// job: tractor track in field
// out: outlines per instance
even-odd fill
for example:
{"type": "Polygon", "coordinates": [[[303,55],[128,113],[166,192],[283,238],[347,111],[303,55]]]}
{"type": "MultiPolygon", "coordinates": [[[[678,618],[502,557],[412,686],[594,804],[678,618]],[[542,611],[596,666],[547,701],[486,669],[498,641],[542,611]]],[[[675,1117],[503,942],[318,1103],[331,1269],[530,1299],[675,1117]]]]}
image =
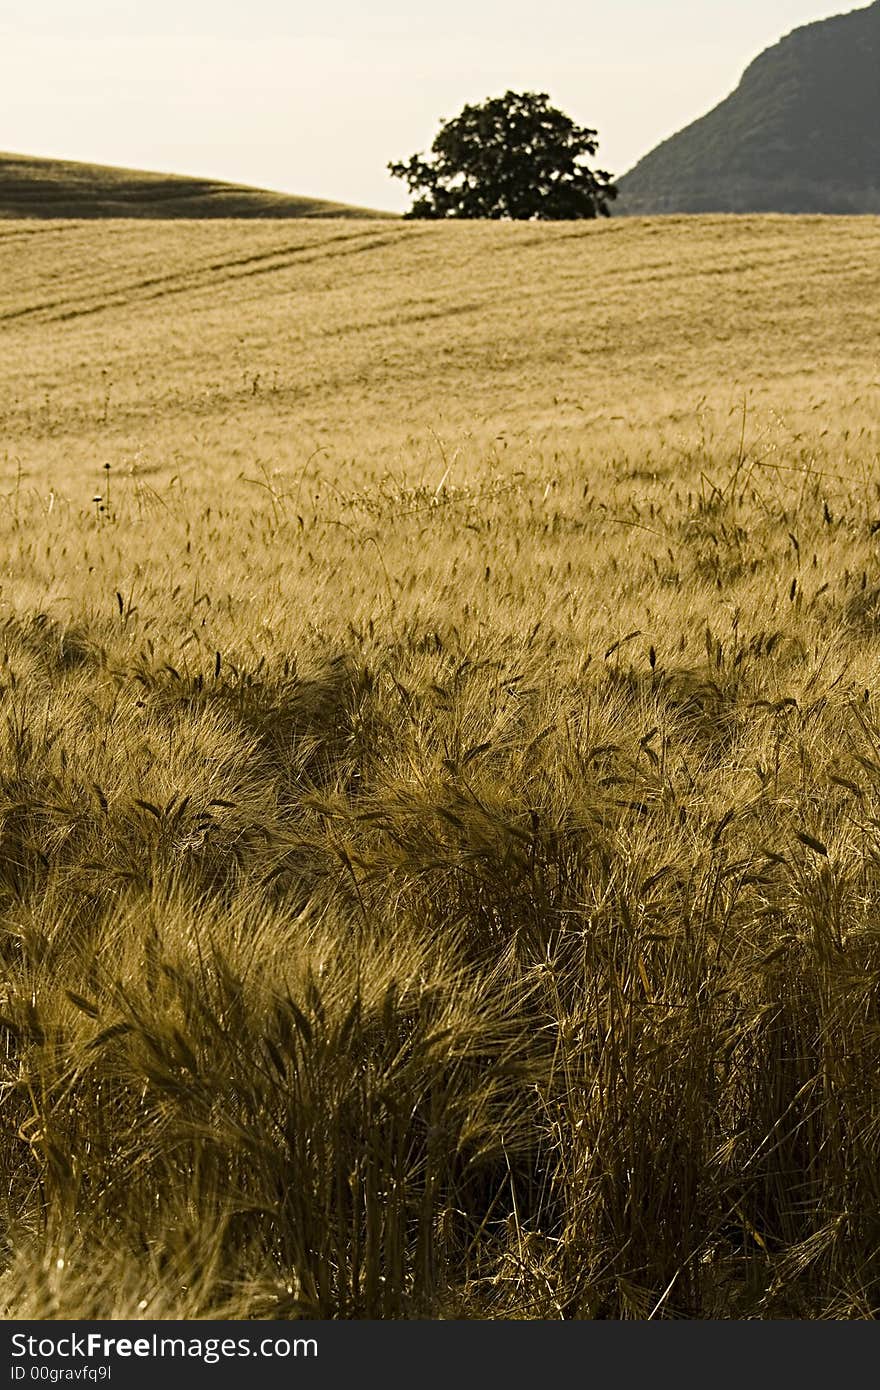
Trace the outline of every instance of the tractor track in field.
{"type": "Polygon", "coordinates": [[[0,323],[31,321],[42,323],[65,322],[131,306],[136,303],[152,303],[169,297],[218,288],[229,282],[274,274],[301,266],[376,251],[392,243],[395,239],[386,235],[341,233],[316,244],[311,241],[286,246],[244,257],[233,257],[182,271],[144,278],[121,285],[110,297],[96,300],[95,295],[72,300],[68,297],[42,301],[0,312],[0,323]],[[340,243],[360,243],[338,250],[340,243]]]}

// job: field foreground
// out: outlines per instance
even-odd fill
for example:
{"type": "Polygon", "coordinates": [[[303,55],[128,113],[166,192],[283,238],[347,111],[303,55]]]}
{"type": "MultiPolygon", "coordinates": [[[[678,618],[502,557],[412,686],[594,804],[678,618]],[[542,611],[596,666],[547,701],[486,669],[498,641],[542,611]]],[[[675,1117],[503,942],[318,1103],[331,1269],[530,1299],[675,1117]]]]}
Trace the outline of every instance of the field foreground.
{"type": "Polygon", "coordinates": [[[8,1317],[875,1317],[880,1309],[880,246],[877,219],[701,218],[549,227],[370,223],[3,224],[0,228],[0,1016],[3,1186],[0,1306],[8,1317]]]}

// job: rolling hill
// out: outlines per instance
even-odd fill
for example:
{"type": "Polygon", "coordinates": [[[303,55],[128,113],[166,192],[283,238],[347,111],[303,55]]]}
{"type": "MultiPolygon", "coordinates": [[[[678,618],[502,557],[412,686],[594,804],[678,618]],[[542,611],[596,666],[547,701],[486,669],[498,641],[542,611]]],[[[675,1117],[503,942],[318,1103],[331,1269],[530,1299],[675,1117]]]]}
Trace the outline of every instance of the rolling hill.
{"type": "Polygon", "coordinates": [[[5,153],[0,153],[0,218],[251,218],[366,217],[390,215],[315,198],[301,197],[212,180],[5,153]]]}
{"type": "Polygon", "coordinates": [[[620,200],[614,211],[623,215],[691,212],[877,213],[880,206],[880,0],[865,8],[798,28],[757,57],[746,70],[737,89],[710,112],[656,147],[619,181],[620,200]]]}

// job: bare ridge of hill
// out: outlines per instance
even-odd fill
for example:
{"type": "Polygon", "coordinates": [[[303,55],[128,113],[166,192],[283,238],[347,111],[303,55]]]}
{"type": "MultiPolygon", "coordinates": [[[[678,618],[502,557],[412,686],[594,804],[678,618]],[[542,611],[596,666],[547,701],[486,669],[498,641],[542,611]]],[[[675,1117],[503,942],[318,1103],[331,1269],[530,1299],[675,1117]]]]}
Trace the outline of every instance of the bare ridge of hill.
{"type": "Polygon", "coordinates": [[[656,147],[619,180],[620,199],[615,212],[632,215],[715,212],[880,213],[880,0],[867,7],[798,28],[758,56],[746,70],[736,90],[711,111],[656,147]]]}
{"type": "Polygon", "coordinates": [[[302,197],[210,180],[12,154],[0,153],[0,218],[254,218],[375,217],[389,214],[313,198],[302,197]]]}

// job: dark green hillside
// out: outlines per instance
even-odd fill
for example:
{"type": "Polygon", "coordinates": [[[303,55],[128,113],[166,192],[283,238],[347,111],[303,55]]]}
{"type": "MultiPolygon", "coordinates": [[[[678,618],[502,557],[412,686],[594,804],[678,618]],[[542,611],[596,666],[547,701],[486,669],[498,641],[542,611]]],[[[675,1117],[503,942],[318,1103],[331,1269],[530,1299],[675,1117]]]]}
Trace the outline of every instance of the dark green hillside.
{"type": "Polygon", "coordinates": [[[655,148],[620,180],[620,201],[615,211],[631,214],[697,212],[880,213],[880,0],[865,8],[798,28],[751,62],[736,90],[710,112],[655,148]]]}
{"type": "Polygon", "coordinates": [[[0,153],[0,218],[241,218],[372,217],[384,215],[362,208],[204,179],[152,173],[104,166],[0,153]]]}

